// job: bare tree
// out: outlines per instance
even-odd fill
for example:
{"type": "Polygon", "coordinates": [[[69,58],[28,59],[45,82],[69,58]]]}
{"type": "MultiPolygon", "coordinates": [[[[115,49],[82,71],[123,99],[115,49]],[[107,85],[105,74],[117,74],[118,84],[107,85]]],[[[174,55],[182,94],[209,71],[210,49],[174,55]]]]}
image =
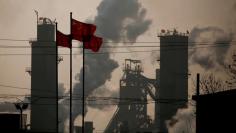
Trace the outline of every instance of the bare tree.
{"type": "Polygon", "coordinates": [[[208,94],[215,93],[220,91],[224,91],[228,89],[227,88],[225,82],[224,82],[220,79],[216,78],[212,73],[208,74],[203,74],[205,75],[201,76],[200,81],[200,91],[204,94],[208,94]]]}
{"type": "Polygon", "coordinates": [[[226,65],[225,69],[226,67],[226,71],[229,77],[229,80],[227,81],[226,82],[229,88],[231,88],[231,89],[235,87],[236,81],[236,56],[235,52],[232,56],[230,63],[227,65],[226,65]]]}

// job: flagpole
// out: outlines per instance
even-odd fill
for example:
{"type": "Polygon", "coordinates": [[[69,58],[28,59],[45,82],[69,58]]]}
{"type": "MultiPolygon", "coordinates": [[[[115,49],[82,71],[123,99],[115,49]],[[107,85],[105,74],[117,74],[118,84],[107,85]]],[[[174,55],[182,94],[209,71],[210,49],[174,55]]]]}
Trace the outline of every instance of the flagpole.
{"type": "Polygon", "coordinates": [[[71,38],[70,43],[70,121],[69,126],[70,124],[70,131],[69,129],[70,133],[73,133],[72,129],[73,130],[72,126],[73,128],[72,115],[72,33],[71,35],[72,31],[72,12],[70,12],[70,40],[71,38]]]}
{"type": "Polygon", "coordinates": [[[85,93],[85,70],[84,65],[85,67],[84,63],[85,65],[85,55],[84,42],[83,43],[83,55],[82,53],[83,59],[83,66],[82,64],[83,70],[83,85],[82,90],[83,88],[82,93],[83,91],[82,100],[83,104],[82,105],[82,133],[85,133],[84,127],[84,123],[85,111],[85,95],[84,97],[85,93]]]}
{"type": "MultiPolygon", "coordinates": [[[[56,129],[58,133],[59,131],[59,127],[58,123],[59,125],[58,111],[58,51],[57,40],[55,44],[56,46],[56,111],[57,109],[56,114],[56,129]]],[[[56,35],[57,33],[57,21],[56,23],[56,35]]]]}

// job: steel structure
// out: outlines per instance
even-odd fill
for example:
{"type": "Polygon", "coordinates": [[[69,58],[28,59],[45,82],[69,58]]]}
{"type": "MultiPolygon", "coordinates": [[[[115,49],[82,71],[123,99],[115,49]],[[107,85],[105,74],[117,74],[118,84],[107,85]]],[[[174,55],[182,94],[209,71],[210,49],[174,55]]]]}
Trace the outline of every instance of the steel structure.
{"type": "Polygon", "coordinates": [[[167,131],[166,121],[171,119],[176,113],[179,108],[185,108],[188,100],[188,36],[189,32],[185,33],[181,33],[174,29],[173,31],[167,30],[167,33],[164,29],[159,35],[160,39],[160,60],[160,69],[156,69],[156,79],[150,79],[146,77],[142,74],[143,72],[142,65],[140,60],[125,59],[124,68],[123,70],[124,72],[123,76],[120,81],[120,101],[118,107],[108,125],[105,130],[106,133],[129,133],[144,132],[165,133],[169,132],[167,131]],[[147,95],[149,95],[155,103],[155,109],[154,120],[151,120],[147,113],[147,95]]]}
{"type": "Polygon", "coordinates": [[[157,87],[157,83],[155,79],[149,79],[142,75],[143,71],[141,61],[139,60],[125,59],[124,69],[123,67],[124,74],[120,81],[120,100],[117,109],[107,127],[105,131],[105,132],[110,133],[120,133],[118,132],[127,133],[131,133],[142,132],[151,131],[149,130],[153,128],[153,122],[147,114],[147,104],[148,102],[147,97],[148,93],[155,101],[155,87],[157,87]]]}

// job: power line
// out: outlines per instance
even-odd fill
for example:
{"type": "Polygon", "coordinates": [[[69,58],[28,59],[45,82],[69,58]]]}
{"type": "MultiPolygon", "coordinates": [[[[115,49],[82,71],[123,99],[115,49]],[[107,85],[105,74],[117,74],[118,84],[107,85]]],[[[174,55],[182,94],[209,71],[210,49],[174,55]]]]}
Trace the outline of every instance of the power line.
{"type": "MultiPolygon", "coordinates": [[[[134,53],[140,53],[157,52],[161,50],[159,49],[157,50],[150,50],[134,51],[125,51],[109,52],[95,52],[97,53],[93,52],[94,53],[90,52],[86,52],[85,54],[90,55],[108,54],[123,54],[127,53],[125,54],[134,53]]],[[[20,54],[0,54],[0,56],[27,56],[36,55],[43,56],[41,55],[49,56],[56,55],[54,54],[32,54],[28,53],[24,54],[18,53],[20,54]]],[[[229,45],[220,45],[222,46],[216,45],[215,46],[213,45],[209,46],[203,47],[189,47],[186,49],[195,50],[193,49],[206,48],[213,48],[211,47],[218,48],[225,48],[227,46],[231,46],[229,45]]],[[[185,50],[185,48],[178,48],[174,47],[176,48],[163,49],[162,51],[164,52],[166,51],[181,50],[185,50]]],[[[75,54],[71,54],[74,55],[81,55],[81,53],[73,53],[75,54]]],[[[61,55],[70,55],[68,54],[58,54],[61,55]]]]}
{"type": "Polygon", "coordinates": [[[14,86],[8,85],[0,84],[0,86],[10,88],[20,89],[29,90],[29,88],[21,87],[14,86]]]}
{"type": "Polygon", "coordinates": [[[4,38],[0,38],[1,41],[28,41],[26,42],[31,41],[33,40],[20,39],[16,39],[4,38]]]}
{"type": "MultiPolygon", "coordinates": [[[[158,100],[160,101],[131,101],[121,102],[119,101],[115,102],[110,101],[110,103],[103,103],[99,102],[101,103],[95,102],[97,103],[92,103],[86,102],[86,105],[125,105],[140,104],[148,104],[157,103],[172,104],[182,104],[182,102],[188,102],[188,100],[182,101],[164,101],[158,100]]],[[[40,103],[32,102],[34,103],[26,102],[22,102],[25,103],[33,105],[57,105],[53,103],[40,103]]],[[[61,103],[59,104],[65,105],[69,105],[69,103],[61,103]]],[[[74,103],[74,105],[82,105],[82,103],[74,103]]],[[[7,103],[11,104],[14,104],[14,102],[8,102],[7,103]]],[[[2,103],[2,104],[6,103],[6,102],[2,102],[0,104],[2,103]]]]}
{"type": "MultiPolygon", "coordinates": [[[[192,47],[198,45],[207,45],[224,44],[229,44],[233,42],[236,42],[236,41],[225,41],[209,42],[211,41],[205,42],[198,42],[194,41],[196,42],[186,42],[189,44],[196,44],[194,45],[186,45],[192,47]]],[[[154,47],[159,47],[161,46],[153,45],[128,45],[118,46],[106,45],[108,46],[103,46],[100,48],[136,48],[151,47],[151,48],[154,47]]],[[[161,47],[168,47],[183,46],[187,46],[183,44],[178,44],[181,43],[187,43],[185,42],[175,42],[171,41],[173,42],[163,42],[167,44],[161,47]],[[177,45],[172,45],[172,44],[176,44],[177,45]]],[[[0,45],[0,48],[31,48],[32,46],[26,45],[27,46],[20,45],[22,46],[14,45],[0,45]]],[[[53,48],[53,46],[33,46],[34,48],[53,48]]],[[[134,43],[161,43],[159,42],[131,42],[134,43]]],[[[77,46],[75,47],[71,47],[74,48],[82,48],[82,46],[77,46]]],[[[60,47],[58,48],[62,48],[64,47],[60,47]]],[[[125,43],[127,43],[126,41],[125,43]]],[[[233,45],[235,45],[234,43],[233,45]]]]}
{"type": "MultiPolygon", "coordinates": [[[[0,84],[1,87],[4,87],[17,89],[30,90],[32,90],[31,88],[21,87],[8,85],[2,84],[0,84]]],[[[50,91],[37,88],[38,89],[34,89],[33,91],[38,91],[45,92],[49,93],[47,92],[53,93],[55,92],[51,91],[50,91]]]]}
{"type": "MultiPolygon", "coordinates": [[[[87,97],[91,100],[95,99],[95,100],[99,99],[100,100],[112,100],[110,99],[117,100],[130,100],[143,101],[139,98],[130,98],[126,97],[128,98],[112,97],[87,97]]],[[[30,88],[21,87],[6,85],[0,84],[0,86],[12,88],[19,89],[23,89],[30,90],[30,88]]],[[[16,95],[4,94],[0,94],[0,97],[13,97],[26,96],[28,95],[27,94],[23,95],[16,95]]],[[[82,94],[74,94],[72,95],[75,101],[76,100],[81,100],[82,97],[80,95],[82,94]]],[[[51,99],[51,98],[53,99],[57,97],[47,96],[45,96],[33,95],[33,97],[42,98],[46,98],[51,99]]],[[[185,100],[183,99],[161,99],[164,100],[185,100]]],[[[59,96],[62,98],[66,98],[70,96],[67,95],[66,95],[59,96]]],[[[37,90],[40,91],[44,91],[42,90],[37,90]]],[[[28,96],[30,96],[30,95],[29,93],[28,96]]],[[[47,91],[45,90],[44,90],[45,92],[47,91]]]]}
{"type": "MultiPolygon", "coordinates": [[[[136,102],[141,103],[150,102],[148,101],[153,102],[164,102],[162,103],[167,102],[186,102],[190,100],[190,101],[193,99],[165,99],[163,98],[159,99],[161,98],[151,99],[145,99],[145,100],[138,98],[130,98],[126,97],[128,98],[112,97],[87,97],[86,101],[93,102],[99,102],[97,101],[101,102],[103,101],[114,102],[125,103],[136,102]]],[[[25,96],[25,97],[28,95],[12,95],[6,94],[4,95],[0,95],[0,98],[19,98],[19,96],[25,96]]],[[[33,95],[32,97],[39,99],[56,99],[56,97],[48,96],[41,96],[33,95]]],[[[73,100],[76,101],[82,101],[82,97],[73,97],[73,100]]],[[[60,96],[64,98],[69,98],[69,96],[60,96]]],[[[64,99],[67,100],[69,99],[64,99]]],[[[29,94],[28,96],[30,96],[29,94]]]]}
{"type": "MultiPolygon", "coordinates": [[[[98,100],[104,101],[109,100],[133,100],[140,101],[140,99],[138,98],[133,98],[125,97],[127,98],[113,97],[87,97],[91,102],[93,99],[98,100]]],[[[2,94],[0,94],[0,98],[9,97],[16,97],[14,98],[21,97],[32,96],[36,98],[40,98],[41,100],[41,98],[50,99],[54,99],[57,97],[47,96],[31,95],[30,94],[18,95],[2,94]]],[[[31,90],[30,88],[22,87],[12,86],[8,85],[0,84],[0,86],[12,88],[19,89],[31,90]]],[[[74,100],[80,100],[82,99],[81,94],[74,94],[72,95],[73,99],[74,100]]],[[[67,95],[62,95],[60,96],[59,94],[60,99],[66,98],[70,97],[67,95]]],[[[183,99],[160,99],[163,100],[185,100],[183,99]]],[[[47,91],[45,90],[41,90],[37,89],[36,91],[47,92],[48,94],[48,89],[47,91]]],[[[154,99],[154,101],[157,100],[159,99],[154,99]]],[[[54,92],[50,92],[53,93],[54,95],[54,92]]]]}
{"type": "MultiPolygon", "coordinates": [[[[145,100],[138,98],[129,98],[111,97],[89,97],[84,101],[86,101],[86,105],[101,105],[105,106],[112,105],[123,105],[142,104],[149,104],[154,103],[173,104],[181,104],[186,102],[189,104],[193,105],[192,101],[194,100],[190,99],[145,99],[145,100]]],[[[32,97],[34,98],[34,102],[29,103],[27,104],[36,105],[55,105],[55,103],[43,104],[39,102],[37,103],[36,101],[42,99],[56,99],[56,97],[37,96],[35,95],[32,97]]],[[[5,99],[10,98],[15,98],[19,99],[19,97],[17,96],[25,96],[27,95],[12,95],[6,94],[4,95],[0,95],[0,99],[3,98],[5,99]]],[[[73,97],[72,101],[82,101],[82,97],[73,97]]],[[[61,97],[68,98],[63,100],[68,100],[69,96],[63,96],[61,97]]],[[[67,105],[70,103],[59,103],[63,105],[67,105]]],[[[74,105],[83,105],[80,103],[74,103],[74,105]]],[[[13,104],[15,103],[9,102],[7,102],[13,104]]],[[[5,101],[4,103],[6,103],[5,101]]],[[[27,103],[26,101],[25,103],[27,103]]]]}
{"type": "MultiPolygon", "coordinates": [[[[16,42],[18,41],[22,42],[20,41],[29,42],[35,42],[33,41],[42,42],[56,42],[54,41],[53,41],[49,40],[51,41],[45,40],[37,40],[37,38],[29,39],[20,39],[6,38],[0,38],[0,41],[12,41],[16,42]]],[[[158,43],[161,41],[105,41],[102,43],[158,43]]],[[[80,41],[72,40],[75,42],[79,42],[80,41]]],[[[228,41],[232,42],[233,41],[227,40],[228,41]]],[[[193,42],[195,41],[191,41],[189,42],[193,42]]],[[[104,40],[106,40],[105,38],[104,40]]],[[[179,42],[181,42],[180,40],[179,42]]]]}
{"type": "MultiPolygon", "coordinates": [[[[0,38],[0,41],[32,41],[47,42],[54,42],[56,41],[52,41],[50,40],[51,41],[45,40],[37,40],[37,38],[27,39],[20,39],[6,38],[0,38]]],[[[104,41],[104,43],[156,43],[161,41],[104,41]]],[[[80,41],[74,40],[71,41],[79,42],[80,41]]],[[[225,41],[231,41],[232,42],[233,41],[235,40],[232,40],[232,41],[231,40],[227,40],[225,41]]],[[[208,41],[201,41],[204,42],[210,42],[208,41]]],[[[108,40],[110,39],[105,39],[104,37],[104,40],[108,40]]],[[[191,41],[189,42],[193,42],[195,41],[191,41]]],[[[180,40],[179,42],[181,42],[180,40]]]]}

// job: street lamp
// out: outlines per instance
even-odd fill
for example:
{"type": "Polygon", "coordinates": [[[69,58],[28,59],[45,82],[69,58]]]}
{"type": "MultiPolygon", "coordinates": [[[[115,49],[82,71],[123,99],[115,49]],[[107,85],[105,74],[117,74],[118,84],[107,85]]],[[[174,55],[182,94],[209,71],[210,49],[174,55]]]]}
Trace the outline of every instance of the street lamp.
{"type": "Polygon", "coordinates": [[[22,103],[15,103],[15,105],[16,109],[20,111],[20,129],[23,129],[23,118],[22,120],[23,116],[23,111],[27,109],[28,107],[28,103],[24,103],[20,102],[22,103]]]}

